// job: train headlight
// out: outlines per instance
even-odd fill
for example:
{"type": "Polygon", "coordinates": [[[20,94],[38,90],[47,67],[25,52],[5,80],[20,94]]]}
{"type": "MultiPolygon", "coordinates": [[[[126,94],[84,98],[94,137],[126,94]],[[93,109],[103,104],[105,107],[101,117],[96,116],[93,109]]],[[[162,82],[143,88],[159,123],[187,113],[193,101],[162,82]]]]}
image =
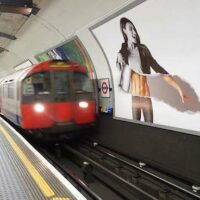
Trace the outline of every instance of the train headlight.
{"type": "Polygon", "coordinates": [[[79,103],[79,107],[83,108],[87,108],[88,107],[88,103],[84,101],[80,102],[79,103]]]}
{"type": "Polygon", "coordinates": [[[34,109],[35,111],[40,113],[44,111],[45,108],[44,105],[43,105],[39,103],[38,103],[34,105],[34,109]]]}

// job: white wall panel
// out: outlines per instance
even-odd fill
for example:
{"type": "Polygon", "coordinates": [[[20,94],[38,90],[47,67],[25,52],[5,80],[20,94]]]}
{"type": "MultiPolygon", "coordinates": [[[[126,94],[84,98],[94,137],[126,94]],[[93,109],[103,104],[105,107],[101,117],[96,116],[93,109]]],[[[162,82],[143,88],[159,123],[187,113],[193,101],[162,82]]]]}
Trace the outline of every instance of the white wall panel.
{"type": "Polygon", "coordinates": [[[110,78],[110,73],[109,69],[108,64],[106,61],[105,57],[103,54],[96,41],[89,30],[87,29],[84,30],[78,33],[77,34],[79,38],[82,42],[86,49],[92,61],[95,68],[95,69],[97,76],[98,79],[105,78],[105,77],[110,78]]]}

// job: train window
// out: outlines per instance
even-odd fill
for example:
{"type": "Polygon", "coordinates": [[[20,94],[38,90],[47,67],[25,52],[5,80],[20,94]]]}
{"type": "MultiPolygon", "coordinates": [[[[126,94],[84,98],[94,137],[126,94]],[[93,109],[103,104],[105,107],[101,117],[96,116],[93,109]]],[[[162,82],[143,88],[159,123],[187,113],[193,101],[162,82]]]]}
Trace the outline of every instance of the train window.
{"type": "Polygon", "coordinates": [[[35,95],[50,94],[51,91],[50,90],[51,87],[50,82],[50,73],[48,72],[38,72],[40,73],[36,73],[25,79],[24,78],[23,85],[23,95],[27,96],[31,95],[35,95]]]}
{"type": "Polygon", "coordinates": [[[91,80],[88,76],[87,74],[82,73],[78,72],[74,72],[73,81],[73,88],[75,91],[76,92],[93,92],[92,84],[91,80]]]}
{"type": "Polygon", "coordinates": [[[8,98],[9,98],[13,99],[14,97],[14,83],[9,83],[8,86],[8,98]]]}
{"type": "Polygon", "coordinates": [[[67,81],[67,73],[60,71],[56,72],[55,73],[55,93],[58,94],[67,94],[69,91],[69,89],[67,81]]]}
{"type": "Polygon", "coordinates": [[[8,95],[8,89],[7,84],[4,84],[3,87],[3,95],[6,99],[8,95]]]}

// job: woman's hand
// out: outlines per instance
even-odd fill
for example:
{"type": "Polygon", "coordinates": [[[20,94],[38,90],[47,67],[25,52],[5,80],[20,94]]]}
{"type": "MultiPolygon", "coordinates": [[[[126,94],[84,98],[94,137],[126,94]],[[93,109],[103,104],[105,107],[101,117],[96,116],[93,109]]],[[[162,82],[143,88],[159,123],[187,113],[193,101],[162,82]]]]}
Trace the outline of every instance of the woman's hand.
{"type": "Polygon", "coordinates": [[[191,98],[187,95],[186,94],[179,85],[172,77],[171,75],[163,75],[164,80],[170,85],[177,90],[181,98],[182,103],[192,104],[193,102],[192,98],[191,98]]]}
{"type": "Polygon", "coordinates": [[[122,71],[125,65],[125,62],[121,54],[122,53],[118,53],[116,65],[117,65],[117,68],[118,66],[121,71],[122,71]]]}
{"type": "Polygon", "coordinates": [[[181,96],[182,103],[192,104],[193,102],[192,98],[187,95],[187,94],[183,92],[184,91],[180,89],[179,92],[180,98],[181,96]]]}

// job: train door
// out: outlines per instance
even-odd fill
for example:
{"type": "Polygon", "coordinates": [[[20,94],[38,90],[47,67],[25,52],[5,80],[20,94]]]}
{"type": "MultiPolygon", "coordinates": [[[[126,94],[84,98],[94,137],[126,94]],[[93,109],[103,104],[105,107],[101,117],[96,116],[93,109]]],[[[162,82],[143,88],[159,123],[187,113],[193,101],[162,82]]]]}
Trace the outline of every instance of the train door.
{"type": "Polygon", "coordinates": [[[57,125],[64,125],[67,123],[71,123],[73,120],[73,100],[72,95],[70,89],[69,76],[69,72],[67,71],[55,71],[53,72],[53,76],[54,82],[53,80],[54,90],[54,99],[55,105],[54,103],[55,109],[55,117],[57,125]]]}

